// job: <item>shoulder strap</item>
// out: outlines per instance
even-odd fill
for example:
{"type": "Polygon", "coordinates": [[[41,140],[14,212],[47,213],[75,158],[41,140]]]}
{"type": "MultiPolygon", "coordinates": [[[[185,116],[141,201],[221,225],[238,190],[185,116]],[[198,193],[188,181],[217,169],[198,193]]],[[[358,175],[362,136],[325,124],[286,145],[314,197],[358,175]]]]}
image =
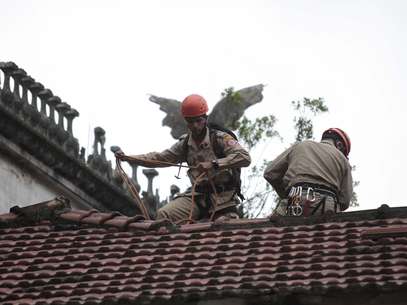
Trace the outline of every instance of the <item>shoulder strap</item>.
{"type": "Polygon", "coordinates": [[[213,123],[209,123],[208,126],[210,130],[217,130],[222,131],[229,134],[230,135],[236,140],[238,140],[238,139],[235,133],[231,130],[230,129],[220,125],[213,123]]]}
{"type": "Polygon", "coordinates": [[[228,128],[225,127],[214,123],[209,123],[208,125],[210,132],[210,137],[211,143],[214,150],[214,152],[217,158],[221,158],[225,157],[223,146],[219,145],[219,142],[216,137],[216,131],[221,131],[226,133],[233,137],[237,142],[238,139],[234,132],[228,128]]]}
{"type": "Polygon", "coordinates": [[[224,150],[223,148],[219,143],[218,138],[217,140],[216,130],[212,129],[208,129],[210,130],[210,141],[213,151],[217,159],[224,158],[225,156],[224,150]]]}
{"type": "Polygon", "coordinates": [[[189,134],[187,134],[182,140],[184,141],[182,145],[183,145],[183,150],[185,158],[186,160],[187,158],[188,152],[188,148],[189,134]]]}
{"type": "MultiPolygon", "coordinates": [[[[221,127],[218,125],[215,126],[221,128],[210,128],[214,126],[212,123],[209,127],[210,133],[210,139],[211,143],[214,153],[217,158],[223,158],[227,155],[225,155],[223,146],[220,145],[216,135],[216,130],[219,130],[227,133],[237,140],[237,138],[235,134],[230,130],[226,128],[221,127]]],[[[232,171],[232,183],[236,188],[236,193],[238,196],[242,201],[245,199],[242,193],[241,192],[241,168],[233,168],[232,171]]]]}

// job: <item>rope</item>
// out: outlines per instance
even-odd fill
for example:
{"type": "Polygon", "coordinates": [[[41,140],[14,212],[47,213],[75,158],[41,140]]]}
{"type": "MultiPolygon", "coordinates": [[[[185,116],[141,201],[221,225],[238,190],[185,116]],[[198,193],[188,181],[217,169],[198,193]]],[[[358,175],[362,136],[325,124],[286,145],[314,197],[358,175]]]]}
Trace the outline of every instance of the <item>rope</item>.
{"type": "MultiPolygon", "coordinates": [[[[194,220],[192,219],[192,215],[195,204],[195,190],[198,183],[203,179],[205,175],[208,175],[208,180],[213,190],[214,195],[215,199],[215,203],[209,221],[213,221],[214,214],[215,215],[218,204],[218,196],[215,185],[214,186],[213,180],[209,176],[207,172],[202,172],[197,178],[194,183],[192,187],[191,196],[191,207],[188,219],[187,220],[187,224],[194,223],[194,220]]],[[[185,220],[180,220],[183,221],[185,220]]]]}
{"type": "Polygon", "coordinates": [[[191,206],[189,215],[188,220],[188,224],[193,223],[194,221],[192,218],[193,209],[195,205],[195,190],[198,183],[199,182],[200,182],[207,173],[205,172],[203,172],[197,177],[192,187],[191,196],[191,206]]]}
{"type": "Polygon", "coordinates": [[[155,160],[149,159],[151,160],[137,158],[133,156],[125,156],[125,161],[140,161],[144,163],[152,166],[157,165],[163,165],[180,167],[185,168],[195,168],[195,166],[181,165],[183,164],[178,163],[174,163],[165,161],[155,160]]]}
{"type": "Polygon", "coordinates": [[[210,217],[210,221],[213,221],[213,218],[216,212],[218,205],[218,196],[215,185],[214,186],[213,179],[210,178],[208,174],[208,179],[211,186],[214,192],[214,196],[215,200],[213,210],[210,217]]]}
{"type": "MultiPolygon", "coordinates": [[[[120,159],[117,158],[116,161],[119,172],[121,176],[128,186],[139,207],[146,219],[150,219],[147,210],[144,205],[133,183],[129,179],[121,167],[120,163],[120,159]]],[[[140,161],[151,166],[158,165],[174,166],[178,167],[189,168],[196,168],[195,166],[191,166],[174,163],[165,161],[140,159],[133,156],[125,156],[125,161],[140,161]]],[[[193,184],[191,194],[191,201],[192,199],[189,215],[187,219],[182,219],[176,222],[177,225],[187,220],[187,225],[195,222],[192,218],[193,211],[195,204],[195,190],[198,183],[202,180],[204,176],[208,174],[207,172],[203,172],[198,176],[193,184]]],[[[212,188],[214,192],[215,198],[215,203],[213,211],[210,217],[210,221],[212,221],[215,214],[218,203],[218,195],[214,184],[212,178],[211,180],[208,175],[208,179],[212,188]]]]}
{"type": "Polygon", "coordinates": [[[116,164],[120,177],[124,180],[130,191],[139,209],[146,220],[150,220],[151,219],[149,215],[148,211],[141,199],[139,194],[134,184],[129,178],[122,168],[120,162],[121,162],[119,158],[116,158],[116,164]]]}

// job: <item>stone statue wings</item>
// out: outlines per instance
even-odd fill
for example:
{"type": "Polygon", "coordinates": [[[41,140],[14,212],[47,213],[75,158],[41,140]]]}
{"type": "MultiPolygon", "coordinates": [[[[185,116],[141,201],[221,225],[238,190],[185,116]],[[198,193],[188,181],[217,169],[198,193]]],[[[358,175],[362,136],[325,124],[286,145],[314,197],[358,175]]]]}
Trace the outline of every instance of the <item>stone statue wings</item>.
{"type": "MultiPolygon", "coordinates": [[[[260,84],[239,90],[230,94],[225,94],[221,100],[214,106],[209,116],[208,121],[219,125],[227,127],[233,130],[236,123],[243,115],[245,110],[249,107],[260,102],[263,98],[262,92],[264,87],[264,84],[260,84]]],[[[173,138],[177,139],[184,134],[187,133],[187,126],[181,114],[180,109],[181,102],[171,99],[151,95],[149,98],[150,101],[159,105],[161,110],[167,114],[162,121],[162,126],[169,126],[171,129],[171,134],[173,138]]]]}

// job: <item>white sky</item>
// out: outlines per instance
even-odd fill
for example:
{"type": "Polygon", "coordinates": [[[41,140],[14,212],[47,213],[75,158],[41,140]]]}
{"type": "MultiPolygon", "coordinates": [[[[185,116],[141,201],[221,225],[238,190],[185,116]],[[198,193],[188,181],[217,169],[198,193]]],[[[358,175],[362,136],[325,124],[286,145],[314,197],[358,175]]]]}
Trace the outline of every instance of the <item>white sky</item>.
{"type": "MultiPolygon", "coordinates": [[[[247,113],[251,118],[272,113],[279,119],[277,127],[287,142],[273,141],[266,146],[263,157],[271,159],[281,152],[293,139],[291,101],[306,98],[324,97],[331,111],[315,121],[315,136],[319,139],[321,132],[328,127],[340,127],[348,133],[352,139],[351,164],[358,166],[353,178],[361,181],[357,191],[362,209],[374,208],[384,203],[394,206],[406,204],[404,185],[407,168],[405,164],[406,137],[405,133],[407,61],[407,1],[340,0],[222,1],[151,1],[36,1],[0,0],[0,61],[13,61],[81,113],[74,123],[74,131],[81,144],[91,152],[93,128],[99,125],[106,130],[107,151],[111,145],[120,145],[125,152],[133,154],[164,150],[174,142],[167,127],[160,127],[164,115],[155,104],[148,101],[148,93],[182,100],[188,94],[197,93],[206,97],[211,107],[217,102],[223,89],[232,86],[238,89],[260,83],[266,84],[263,102],[251,108],[247,113]]],[[[160,172],[154,186],[161,186],[161,196],[166,195],[170,184],[179,183],[174,177],[178,169],[172,168],[160,172]]]]}

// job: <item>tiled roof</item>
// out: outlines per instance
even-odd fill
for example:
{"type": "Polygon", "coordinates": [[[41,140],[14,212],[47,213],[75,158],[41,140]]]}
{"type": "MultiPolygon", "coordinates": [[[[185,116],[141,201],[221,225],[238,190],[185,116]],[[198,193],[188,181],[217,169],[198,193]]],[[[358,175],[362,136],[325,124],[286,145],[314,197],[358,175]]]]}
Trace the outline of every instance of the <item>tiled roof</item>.
{"type": "Polygon", "coordinates": [[[165,221],[157,222],[93,211],[70,211],[65,207],[41,217],[39,212],[34,213],[35,217],[29,220],[24,212],[14,209],[15,213],[0,215],[0,304],[123,304],[158,303],[179,304],[193,300],[239,297],[255,301],[255,297],[282,298],[295,295],[338,295],[351,292],[371,291],[387,293],[404,291],[407,287],[407,209],[382,206],[381,209],[331,215],[321,218],[286,218],[243,220],[220,223],[204,223],[176,226],[165,221]]]}

